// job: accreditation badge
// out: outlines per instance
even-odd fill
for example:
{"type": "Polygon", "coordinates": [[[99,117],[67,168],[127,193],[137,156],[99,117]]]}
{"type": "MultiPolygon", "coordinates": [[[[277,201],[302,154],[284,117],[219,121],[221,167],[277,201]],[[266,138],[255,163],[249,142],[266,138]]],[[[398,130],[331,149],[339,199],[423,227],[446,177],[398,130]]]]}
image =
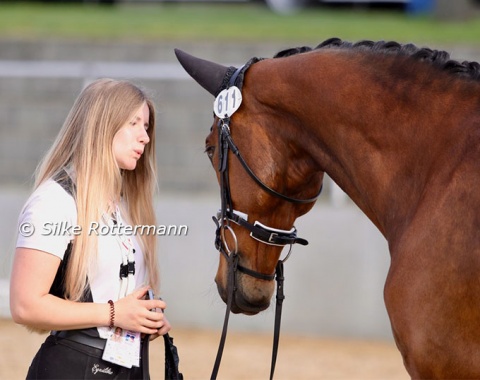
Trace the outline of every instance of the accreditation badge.
{"type": "Polygon", "coordinates": [[[135,332],[128,330],[124,330],[118,327],[111,328],[111,333],[106,343],[102,358],[104,360],[130,369],[132,366],[139,367],[140,363],[140,345],[141,335],[139,332],[135,332]]]}

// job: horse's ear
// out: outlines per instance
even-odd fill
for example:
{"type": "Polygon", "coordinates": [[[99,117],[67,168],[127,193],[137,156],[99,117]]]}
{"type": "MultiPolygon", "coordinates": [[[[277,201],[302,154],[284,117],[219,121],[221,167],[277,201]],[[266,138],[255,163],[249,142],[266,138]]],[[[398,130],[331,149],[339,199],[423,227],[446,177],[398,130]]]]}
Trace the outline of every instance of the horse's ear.
{"type": "Polygon", "coordinates": [[[190,76],[212,95],[216,96],[220,90],[224,78],[227,72],[228,67],[215,63],[198,58],[195,57],[178,49],[174,49],[176,57],[182,66],[190,76]]]}

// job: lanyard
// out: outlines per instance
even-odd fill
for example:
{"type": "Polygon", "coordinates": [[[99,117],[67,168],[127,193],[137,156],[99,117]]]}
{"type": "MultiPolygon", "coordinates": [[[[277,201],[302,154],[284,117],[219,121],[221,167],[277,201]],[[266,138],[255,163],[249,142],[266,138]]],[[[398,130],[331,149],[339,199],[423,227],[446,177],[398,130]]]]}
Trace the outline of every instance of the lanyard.
{"type": "Polygon", "coordinates": [[[135,287],[135,259],[134,255],[135,251],[132,239],[124,233],[124,228],[121,228],[124,224],[118,204],[115,208],[114,218],[109,218],[109,224],[112,225],[112,224],[116,225],[115,233],[114,235],[117,241],[121,253],[122,261],[119,272],[120,284],[120,289],[118,297],[120,299],[131,293],[135,287]]]}

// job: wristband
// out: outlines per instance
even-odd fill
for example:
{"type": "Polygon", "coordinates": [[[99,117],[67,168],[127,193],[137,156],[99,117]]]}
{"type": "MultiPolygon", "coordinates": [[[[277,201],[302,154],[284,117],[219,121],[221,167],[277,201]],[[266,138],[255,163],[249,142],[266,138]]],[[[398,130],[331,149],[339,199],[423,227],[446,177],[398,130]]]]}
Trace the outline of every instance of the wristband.
{"type": "Polygon", "coordinates": [[[108,300],[108,304],[110,305],[110,319],[109,328],[113,328],[114,326],[115,310],[114,306],[114,302],[112,300],[108,300]]]}

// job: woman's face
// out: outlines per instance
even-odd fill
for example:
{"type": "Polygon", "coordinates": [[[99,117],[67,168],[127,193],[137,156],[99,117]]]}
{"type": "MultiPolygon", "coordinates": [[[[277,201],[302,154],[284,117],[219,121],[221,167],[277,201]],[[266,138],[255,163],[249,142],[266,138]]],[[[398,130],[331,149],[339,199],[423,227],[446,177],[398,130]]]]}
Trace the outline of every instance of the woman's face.
{"type": "Polygon", "coordinates": [[[125,123],[118,131],[115,135],[113,141],[113,150],[114,156],[119,167],[126,170],[134,170],[138,160],[144,152],[145,145],[150,141],[147,131],[149,124],[149,110],[148,106],[145,102],[134,114],[132,118],[125,123]]]}

